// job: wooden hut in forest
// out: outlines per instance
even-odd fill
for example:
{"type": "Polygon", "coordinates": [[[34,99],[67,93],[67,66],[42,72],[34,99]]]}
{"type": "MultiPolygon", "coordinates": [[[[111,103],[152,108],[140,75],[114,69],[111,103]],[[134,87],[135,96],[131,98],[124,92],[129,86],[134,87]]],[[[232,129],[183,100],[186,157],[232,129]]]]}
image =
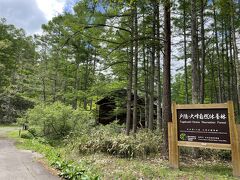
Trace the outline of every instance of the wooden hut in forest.
{"type": "MultiPolygon", "coordinates": [[[[123,124],[126,123],[127,100],[127,90],[125,89],[120,89],[111,92],[106,96],[96,102],[96,104],[98,108],[98,113],[96,121],[101,124],[105,125],[110,123],[116,120],[119,124],[123,124]]],[[[138,122],[138,126],[143,127],[144,127],[145,123],[144,118],[144,98],[138,97],[137,104],[138,102],[138,118],[137,116],[138,122]]],[[[133,101],[134,97],[132,93],[132,108],[131,108],[133,111],[133,101]]]]}

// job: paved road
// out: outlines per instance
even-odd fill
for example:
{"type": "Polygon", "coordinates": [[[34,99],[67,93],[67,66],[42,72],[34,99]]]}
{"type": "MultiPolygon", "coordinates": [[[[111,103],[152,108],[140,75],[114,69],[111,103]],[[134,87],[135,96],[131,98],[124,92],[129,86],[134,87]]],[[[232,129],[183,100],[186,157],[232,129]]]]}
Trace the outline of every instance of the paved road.
{"type": "Polygon", "coordinates": [[[14,145],[14,141],[6,138],[6,133],[11,130],[13,130],[13,128],[0,128],[0,180],[59,180],[59,178],[53,175],[40,164],[36,159],[39,155],[30,151],[22,150],[17,149],[14,145]]]}

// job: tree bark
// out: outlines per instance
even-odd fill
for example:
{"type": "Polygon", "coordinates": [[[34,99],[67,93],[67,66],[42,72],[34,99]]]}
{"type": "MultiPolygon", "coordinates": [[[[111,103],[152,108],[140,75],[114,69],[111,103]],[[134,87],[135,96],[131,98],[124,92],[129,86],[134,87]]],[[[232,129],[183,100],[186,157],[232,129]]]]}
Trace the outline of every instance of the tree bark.
{"type": "MultiPolygon", "coordinates": [[[[225,45],[226,53],[227,69],[227,100],[232,100],[231,89],[231,84],[230,80],[231,82],[230,66],[231,66],[229,58],[229,46],[228,33],[228,29],[226,23],[225,24],[225,45]]],[[[231,52],[231,49],[230,50],[231,52]]]]}
{"type": "MultiPolygon", "coordinates": [[[[218,36],[217,25],[216,13],[215,6],[215,0],[211,1],[213,2],[214,23],[214,30],[215,38],[215,42],[217,57],[218,61],[220,59],[219,50],[218,36]]],[[[218,63],[218,85],[219,83],[218,88],[218,102],[222,102],[222,86],[221,81],[222,83],[221,74],[221,66],[220,64],[222,63],[218,63]]]]}
{"type": "MultiPolygon", "coordinates": [[[[156,48],[155,44],[156,30],[156,15],[154,10],[153,14],[152,18],[153,18],[152,30],[153,36],[151,56],[150,67],[149,90],[149,121],[148,128],[151,130],[153,130],[154,112],[154,86],[155,68],[155,58],[156,48]]],[[[156,4],[154,0],[153,7],[155,9],[156,4]]]]}
{"type": "Polygon", "coordinates": [[[197,33],[197,27],[196,20],[197,22],[196,11],[196,0],[192,0],[191,3],[191,13],[192,17],[191,22],[191,31],[192,47],[191,51],[192,51],[192,87],[192,102],[193,104],[197,104],[199,102],[198,95],[199,90],[198,83],[199,85],[198,78],[198,60],[197,56],[198,50],[197,33]]]}
{"type": "Polygon", "coordinates": [[[163,106],[162,110],[163,128],[163,135],[164,147],[164,151],[166,152],[168,148],[168,122],[171,121],[171,73],[170,66],[171,68],[171,15],[171,5],[170,0],[166,0],[164,4],[164,40],[165,38],[164,45],[164,50],[163,69],[163,106]]]}
{"type": "Polygon", "coordinates": [[[136,133],[137,129],[137,115],[138,107],[137,102],[138,94],[137,90],[138,92],[138,23],[137,10],[137,6],[135,1],[134,14],[134,27],[133,32],[134,30],[134,61],[135,59],[134,64],[133,71],[134,75],[133,80],[134,87],[133,85],[134,95],[133,112],[133,132],[136,133]]]}
{"type": "Polygon", "coordinates": [[[133,58],[134,60],[133,53],[133,48],[134,30],[134,13],[132,8],[131,13],[130,21],[131,27],[131,37],[130,51],[128,65],[128,79],[127,96],[127,107],[126,124],[126,134],[129,135],[130,133],[131,120],[132,120],[131,116],[132,112],[131,114],[132,96],[132,88],[133,80],[132,76],[133,72],[133,58]]]}
{"type": "Polygon", "coordinates": [[[236,67],[236,77],[237,95],[238,102],[237,104],[238,110],[238,114],[240,111],[239,107],[240,105],[240,63],[238,57],[238,51],[236,39],[236,34],[235,25],[234,20],[235,22],[234,16],[234,14],[231,19],[232,33],[233,42],[234,58],[235,63],[236,67]]]}
{"type": "Polygon", "coordinates": [[[222,98],[223,102],[226,102],[226,97],[225,93],[226,95],[225,88],[225,74],[224,76],[225,68],[225,54],[224,39],[224,26],[223,19],[222,17],[221,26],[221,33],[222,37],[221,40],[222,38],[221,47],[222,45],[221,61],[222,66],[220,67],[222,67],[221,71],[222,87],[222,98]]]}
{"type": "MultiPolygon", "coordinates": [[[[144,91],[145,91],[144,95],[144,99],[145,103],[144,102],[145,110],[144,112],[145,116],[145,128],[148,128],[149,114],[149,92],[148,94],[149,90],[149,77],[148,79],[149,73],[148,75],[149,70],[148,65],[149,67],[148,63],[148,59],[146,55],[146,49],[145,40],[143,40],[143,47],[142,51],[143,55],[143,62],[144,78],[144,91]]],[[[145,36],[145,32],[146,28],[144,23],[143,28],[143,36],[145,36]]],[[[144,18],[144,13],[143,15],[143,20],[144,18]]]]}
{"type": "Polygon", "coordinates": [[[205,94],[205,36],[204,19],[204,12],[205,4],[205,0],[201,0],[201,9],[200,13],[201,29],[201,72],[200,89],[200,101],[203,105],[204,104],[205,94]]]}
{"type": "MultiPolygon", "coordinates": [[[[200,74],[199,69],[198,48],[198,44],[197,25],[197,10],[196,5],[197,1],[196,0],[192,0],[191,3],[191,39],[192,45],[191,43],[192,48],[191,49],[192,67],[192,103],[195,104],[199,103],[199,97],[200,93],[199,88],[200,83],[199,78],[200,74]]],[[[197,149],[193,149],[192,154],[193,152],[194,157],[198,157],[198,153],[197,149]]]]}
{"type": "Polygon", "coordinates": [[[157,1],[155,8],[156,20],[156,37],[158,42],[155,44],[157,45],[156,50],[156,56],[157,60],[156,65],[156,71],[157,89],[157,129],[161,130],[162,128],[162,123],[161,100],[162,100],[161,93],[161,76],[160,59],[160,40],[160,27],[159,10],[159,4],[157,1]]]}
{"type": "Polygon", "coordinates": [[[56,100],[57,96],[56,98],[57,94],[57,90],[58,76],[58,71],[59,61],[58,63],[59,54],[57,54],[57,56],[55,60],[55,65],[54,63],[55,67],[55,70],[53,84],[53,101],[54,103],[57,99],[56,100]]]}
{"type": "Polygon", "coordinates": [[[186,37],[187,39],[186,30],[186,9],[185,4],[186,6],[186,1],[184,0],[183,18],[183,28],[184,42],[183,40],[184,44],[184,64],[185,80],[185,103],[187,104],[189,103],[188,88],[188,77],[187,62],[187,42],[186,37]]]}
{"type": "Polygon", "coordinates": [[[78,74],[79,69],[79,65],[77,62],[76,62],[75,66],[76,64],[75,78],[74,94],[74,99],[72,105],[73,109],[77,109],[78,103],[78,97],[79,83],[79,72],[78,74]]]}
{"type": "MultiPolygon", "coordinates": [[[[234,99],[235,93],[233,93],[235,90],[236,89],[235,80],[236,77],[234,72],[235,72],[234,66],[233,53],[232,37],[232,33],[231,24],[229,27],[229,41],[230,57],[230,75],[229,73],[230,77],[231,91],[231,99],[235,100],[234,99]]],[[[229,18],[230,20],[231,23],[231,17],[229,18]]]]}

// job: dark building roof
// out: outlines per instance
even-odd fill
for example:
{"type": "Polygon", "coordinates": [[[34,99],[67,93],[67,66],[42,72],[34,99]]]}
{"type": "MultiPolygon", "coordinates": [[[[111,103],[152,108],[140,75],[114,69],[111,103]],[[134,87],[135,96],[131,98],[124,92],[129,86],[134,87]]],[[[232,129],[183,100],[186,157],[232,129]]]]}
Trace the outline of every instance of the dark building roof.
{"type": "MultiPolygon", "coordinates": [[[[122,124],[126,122],[126,118],[127,94],[127,90],[125,89],[119,89],[109,93],[109,94],[101,99],[94,104],[97,104],[98,106],[98,113],[97,122],[105,125],[110,123],[116,120],[118,120],[119,123],[122,124]]],[[[138,108],[139,106],[141,110],[142,109],[144,108],[144,98],[142,98],[138,96],[138,108]]],[[[138,119],[140,120],[141,115],[143,115],[144,111],[139,111],[138,115],[139,117],[138,119]]],[[[132,94],[132,105],[133,107],[133,102],[134,96],[132,92],[132,94]]],[[[139,121],[139,124],[143,124],[139,121]]]]}
{"type": "MultiPolygon", "coordinates": [[[[127,98],[127,90],[125,89],[117,89],[119,90],[115,90],[109,93],[110,94],[106,96],[96,102],[95,104],[99,105],[108,104],[109,102],[118,101],[122,101],[122,103],[125,107],[126,106],[127,98]]],[[[144,103],[144,98],[142,98],[138,96],[138,103],[139,105],[143,105],[144,103]]],[[[132,101],[134,98],[134,96],[132,92],[132,101]]]]}

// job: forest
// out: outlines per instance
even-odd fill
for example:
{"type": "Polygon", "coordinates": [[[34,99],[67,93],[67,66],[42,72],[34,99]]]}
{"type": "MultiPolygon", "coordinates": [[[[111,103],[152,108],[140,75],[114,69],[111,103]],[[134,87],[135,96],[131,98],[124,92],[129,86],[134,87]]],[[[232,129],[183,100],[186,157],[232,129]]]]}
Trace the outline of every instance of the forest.
{"type": "MultiPolygon", "coordinates": [[[[136,159],[149,163],[148,158],[157,157],[161,159],[166,159],[168,150],[168,122],[172,119],[171,105],[173,101],[179,104],[198,104],[225,103],[230,100],[234,103],[236,122],[240,120],[240,2],[236,0],[137,0],[98,0],[82,0],[76,2],[73,9],[60,14],[42,26],[42,33],[30,36],[26,35],[25,31],[12,25],[3,17],[0,21],[0,67],[1,71],[0,82],[0,124],[17,124],[23,126],[28,131],[23,131],[21,135],[27,141],[27,146],[48,147],[47,153],[51,152],[52,157],[46,155],[53,166],[63,172],[61,176],[67,179],[84,177],[91,179],[106,179],[121,178],[123,174],[114,173],[109,175],[101,170],[101,166],[111,171],[111,167],[99,163],[93,167],[89,168],[89,162],[93,161],[93,155],[101,159],[100,155],[120,158],[120,161],[136,159]],[[87,157],[82,164],[73,170],[67,164],[77,157],[83,159],[87,157]],[[106,101],[111,101],[112,105],[103,105],[103,109],[109,108],[112,110],[104,114],[98,104],[106,101]],[[109,118],[103,126],[99,120],[101,114],[109,118]],[[65,170],[67,166],[74,172],[71,177],[65,170]],[[55,151],[64,155],[55,154],[55,151]],[[117,118],[121,116],[121,121],[117,118]]],[[[126,173],[123,179],[156,179],[169,177],[168,170],[161,176],[155,165],[146,172],[142,170],[147,167],[141,166],[142,172],[126,173]]],[[[182,149],[183,153],[190,152],[194,158],[203,157],[226,161],[230,158],[229,152],[222,151],[190,150],[182,149]]],[[[195,177],[202,178],[201,174],[192,175],[187,171],[182,174],[173,174],[170,179],[185,177],[195,177]]],[[[225,178],[225,171],[221,172],[203,174],[210,178],[225,178]]]]}

